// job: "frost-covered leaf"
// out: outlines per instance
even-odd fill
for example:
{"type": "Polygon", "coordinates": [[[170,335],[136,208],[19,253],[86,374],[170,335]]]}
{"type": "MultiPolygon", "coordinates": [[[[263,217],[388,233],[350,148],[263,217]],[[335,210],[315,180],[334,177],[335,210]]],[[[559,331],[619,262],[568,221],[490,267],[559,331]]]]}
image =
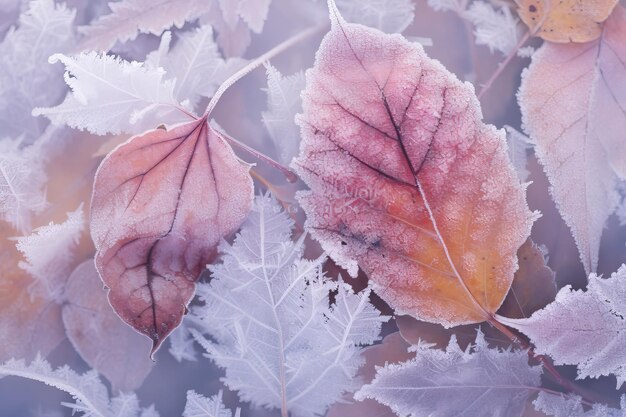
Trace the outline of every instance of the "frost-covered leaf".
{"type": "Polygon", "coordinates": [[[618,0],[570,0],[548,1],[526,0],[516,0],[520,17],[534,34],[547,41],[563,43],[574,42],[588,42],[596,39],[601,35],[602,25],[618,2],[618,0]]]}
{"type": "Polygon", "coordinates": [[[532,150],[533,146],[529,138],[517,130],[510,126],[504,126],[507,136],[508,155],[518,175],[519,180],[523,183],[527,181],[530,173],[527,167],[528,159],[528,152],[532,150]]]}
{"type": "MultiPolygon", "coordinates": [[[[234,416],[232,412],[226,408],[222,402],[222,390],[216,395],[210,398],[205,397],[191,390],[187,392],[187,400],[183,414],[183,417],[229,417],[234,416]]],[[[235,413],[234,417],[239,417],[240,413],[238,408],[235,413]]]]}
{"type": "Polygon", "coordinates": [[[95,21],[79,29],[85,38],[80,45],[82,50],[90,50],[107,51],[113,47],[117,41],[122,42],[135,39],[139,33],[149,33],[158,35],[173,26],[181,28],[185,22],[199,17],[208,7],[209,1],[203,0],[123,0],[109,3],[111,13],[100,17],[95,21]]]}
{"type": "Polygon", "coordinates": [[[204,25],[194,31],[182,34],[173,48],[169,51],[169,36],[164,36],[158,54],[162,55],[157,59],[155,55],[151,64],[155,67],[163,67],[167,73],[166,78],[174,80],[174,97],[180,102],[188,100],[193,104],[197,103],[202,96],[211,97],[218,86],[240,67],[246,61],[236,58],[224,60],[219,52],[216,44],[213,39],[213,31],[210,25],[204,25]]]}
{"type": "Polygon", "coordinates": [[[22,360],[16,360],[12,359],[0,365],[0,376],[17,376],[41,382],[66,392],[73,397],[76,403],[61,403],[65,406],[71,408],[73,413],[77,412],[86,417],[140,417],[140,413],[150,409],[140,409],[137,398],[134,394],[123,394],[110,400],[108,391],[96,372],[92,370],[84,374],[79,374],[66,366],[55,369],[44,359],[37,357],[32,363],[27,364],[22,360]]]}
{"type": "Polygon", "coordinates": [[[52,105],[60,100],[64,95],[66,88],[60,79],[61,70],[47,64],[48,57],[54,53],[66,51],[74,42],[73,24],[75,12],[66,8],[64,3],[55,4],[54,0],[37,0],[29,3],[28,10],[21,15],[18,26],[10,30],[0,45],[0,54],[2,61],[0,68],[0,138],[7,136],[15,138],[22,137],[25,143],[32,143],[44,131],[47,121],[34,118],[31,114],[33,108],[52,105]]]}
{"type": "Polygon", "coordinates": [[[51,300],[62,301],[64,286],[73,267],[74,251],[85,227],[85,222],[82,204],[74,211],[69,213],[66,222],[58,224],[51,223],[36,229],[30,235],[17,238],[16,248],[24,255],[25,260],[19,263],[20,268],[26,271],[36,280],[30,290],[32,297],[41,297],[51,300]]]}
{"type": "Polygon", "coordinates": [[[321,270],[322,258],[313,261],[302,259],[303,237],[295,242],[291,241],[293,222],[272,197],[258,196],[252,211],[232,245],[222,243],[223,262],[209,267],[213,275],[210,284],[199,284],[198,293],[205,306],[192,310],[203,332],[208,333],[214,343],[194,331],[196,338],[208,352],[208,356],[226,370],[225,383],[230,389],[237,390],[241,399],[257,406],[280,408],[283,403],[292,416],[312,416],[321,414],[345,392],[353,391],[360,385],[354,377],[362,362],[360,346],[370,344],[378,339],[381,323],[387,320],[369,302],[369,289],[356,295],[346,283],[336,283],[325,278],[321,270]],[[329,305],[330,291],[336,291],[333,305],[329,305]]]}
{"type": "Polygon", "coordinates": [[[62,54],[55,54],[50,59],[50,63],[61,62],[66,66],[65,80],[73,92],[67,95],[64,102],[55,107],[33,109],[33,115],[46,115],[54,124],[66,124],[74,128],[85,129],[97,135],[127,133],[139,133],[162,124],[172,124],[183,121],[189,120],[174,97],[174,83],[170,80],[164,80],[165,72],[161,69],[149,68],[138,62],[127,62],[113,56],[89,52],[73,57],[69,57],[62,54]]]}
{"type": "Polygon", "coordinates": [[[551,185],[551,193],[564,220],[571,229],[587,272],[594,272],[597,266],[600,238],[607,219],[617,205],[618,197],[615,187],[618,178],[626,179],[626,143],[623,132],[626,128],[626,10],[619,5],[605,24],[599,40],[583,44],[558,44],[547,42],[534,54],[530,67],[524,71],[518,98],[522,112],[524,129],[535,144],[535,152],[544,167],[551,185]]]}
{"type": "Polygon", "coordinates": [[[516,252],[528,237],[533,219],[525,200],[525,191],[508,159],[504,133],[482,122],[481,110],[472,85],[461,82],[438,62],[427,57],[420,45],[409,42],[399,35],[386,35],[374,29],[347,23],[333,14],[333,27],[323,40],[313,68],[307,72],[307,87],[303,94],[304,113],[299,120],[303,136],[300,156],[291,163],[312,191],[299,193],[299,200],[307,215],[306,227],[335,261],[355,277],[359,267],[368,275],[376,290],[398,313],[449,326],[483,321],[500,306],[509,289],[517,266],[516,252]]]}
{"type": "Polygon", "coordinates": [[[106,292],[94,264],[94,259],[89,259],[78,266],[69,277],[65,289],[66,300],[62,308],[62,317],[68,337],[75,348],[86,362],[110,381],[115,391],[130,392],[139,387],[151,369],[152,362],[146,353],[150,348],[150,342],[128,326],[117,316],[108,302],[106,292]]]}
{"type": "Polygon", "coordinates": [[[183,360],[192,361],[197,361],[197,353],[194,346],[194,340],[190,332],[190,329],[184,319],[179,326],[172,333],[169,338],[170,344],[169,352],[178,362],[182,362],[183,360]]]}
{"type": "Polygon", "coordinates": [[[28,232],[31,228],[31,223],[33,215],[41,213],[47,206],[45,187],[47,177],[44,171],[44,158],[41,154],[40,146],[32,145],[20,149],[20,142],[6,138],[0,140],[0,215],[3,220],[10,223],[20,232],[28,232]]]}
{"type": "Polygon", "coordinates": [[[459,347],[454,336],[444,352],[425,343],[421,343],[409,349],[417,354],[413,360],[399,364],[390,364],[378,369],[376,376],[372,383],[364,386],[354,395],[356,399],[372,398],[383,404],[387,405],[399,416],[425,416],[452,417],[462,416],[471,417],[498,416],[518,417],[522,414],[527,397],[540,385],[541,366],[534,367],[528,366],[528,355],[524,350],[506,351],[495,348],[489,348],[483,334],[479,332],[475,344],[464,351],[459,347]]]}
{"type": "Polygon", "coordinates": [[[251,31],[247,24],[242,20],[238,19],[237,24],[233,27],[225,21],[223,14],[217,1],[211,1],[206,14],[202,16],[200,20],[202,24],[210,24],[217,33],[216,40],[220,48],[227,57],[237,57],[242,56],[251,42],[251,31]]]}
{"type": "Polygon", "coordinates": [[[608,407],[602,404],[594,404],[591,409],[585,410],[581,402],[581,397],[575,395],[563,396],[552,395],[544,392],[540,392],[537,398],[533,403],[536,409],[544,413],[549,416],[558,417],[624,417],[626,410],[626,396],[621,396],[621,410],[608,407]]]}
{"type": "Polygon", "coordinates": [[[468,0],[428,0],[427,3],[430,7],[437,11],[450,11],[455,12],[459,14],[463,13],[466,9],[468,4],[468,0]]]}
{"type": "Polygon", "coordinates": [[[262,113],[263,121],[268,131],[279,156],[279,161],[287,166],[298,152],[300,140],[300,133],[295,121],[295,115],[303,110],[300,95],[305,85],[304,73],[300,72],[285,77],[273,66],[267,65],[267,72],[268,87],[267,91],[268,101],[268,111],[262,113]]]}
{"type": "Polygon", "coordinates": [[[357,1],[349,0],[336,0],[337,6],[348,22],[361,24],[375,28],[387,33],[401,33],[413,22],[414,16],[414,2],[411,0],[361,0],[357,1]]]}
{"type": "Polygon", "coordinates": [[[616,374],[618,389],[626,380],[626,266],[622,265],[619,270],[609,278],[604,279],[594,274],[590,275],[587,291],[574,290],[568,285],[559,291],[554,302],[525,319],[502,319],[504,323],[517,329],[529,336],[536,348],[536,353],[550,355],[557,365],[568,364],[578,366],[578,378],[596,378],[603,375],[616,374]]]}
{"type": "Polygon", "coordinates": [[[224,21],[229,25],[231,29],[237,26],[239,19],[243,20],[253,32],[258,33],[262,31],[264,24],[267,17],[271,0],[218,0],[224,21]]]}
{"type": "Polygon", "coordinates": [[[137,330],[153,340],[153,353],[168,335],[180,324],[188,303],[194,294],[195,282],[205,265],[214,258],[220,240],[237,230],[249,211],[252,202],[253,188],[248,165],[239,161],[226,141],[209,126],[206,117],[166,129],[158,129],[133,137],[118,147],[104,159],[96,174],[91,210],[91,234],[97,250],[96,266],[109,290],[109,301],[121,318],[137,330]]]}
{"type": "Polygon", "coordinates": [[[61,320],[61,310],[56,301],[43,296],[40,292],[33,294],[31,290],[38,282],[17,265],[22,257],[15,244],[15,240],[10,240],[5,236],[11,236],[12,232],[8,225],[0,224],[0,264],[2,268],[0,274],[0,341],[0,361],[4,361],[14,357],[26,358],[32,360],[39,351],[42,355],[47,355],[66,337],[61,320]]]}
{"type": "Polygon", "coordinates": [[[485,1],[474,1],[462,16],[473,24],[475,28],[476,43],[488,46],[491,51],[497,50],[506,55],[512,52],[516,47],[519,41],[522,30],[521,25],[518,25],[519,21],[507,6],[497,9],[485,1]]]}

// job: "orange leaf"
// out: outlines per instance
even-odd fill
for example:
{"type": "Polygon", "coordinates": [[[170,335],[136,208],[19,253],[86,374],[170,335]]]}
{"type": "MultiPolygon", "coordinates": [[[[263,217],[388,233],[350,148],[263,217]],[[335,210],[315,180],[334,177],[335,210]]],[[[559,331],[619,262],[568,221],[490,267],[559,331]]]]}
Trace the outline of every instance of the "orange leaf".
{"type": "Polygon", "coordinates": [[[102,163],[95,178],[91,217],[91,234],[97,249],[96,266],[105,284],[110,288],[109,301],[119,316],[134,328],[152,339],[154,352],[162,342],[179,324],[194,293],[196,281],[204,266],[214,258],[217,245],[221,239],[237,230],[251,208],[253,188],[248,166],[238,160],[230,147],[218,133],[208,126],[206,117],[167,130],[157,129],[134,137],[114,150],[102,163]]]}
{"type": "Polygon", "coordinates": [[[588,42],[596,39],[601,35],[603,23],[611,13],[619,0],[517,0],[519,15],[526,25],[541,38],[548,41],[561,43],[576,42],[588,42]]]}
{"type": "Polygon", "coordinates": [[[504,132],[482,123],[480,107],[471,85],[461,82],[436,61],[427,57],[420,46],[406,41],[402,36],[386,35],[374,29],[346,23],[335,12],[332,30],[325,38],[317,54],[315,66],[307,74],[307,88],[303,94],[304,114],[299,120],[303,135],[302,152],[293,164],[312,191],[299,194],[299,199],[308,216],[307,228],[334,260],[355,276],[359,266],[367,273],[379,295],[400,313],[410,314],[420,319],[449,326],[485,321],[500,306],[510,286],[517,266],[516,251],[529,235],[533,216],[526,205],[524,192],[508,159],[504,132]]]}

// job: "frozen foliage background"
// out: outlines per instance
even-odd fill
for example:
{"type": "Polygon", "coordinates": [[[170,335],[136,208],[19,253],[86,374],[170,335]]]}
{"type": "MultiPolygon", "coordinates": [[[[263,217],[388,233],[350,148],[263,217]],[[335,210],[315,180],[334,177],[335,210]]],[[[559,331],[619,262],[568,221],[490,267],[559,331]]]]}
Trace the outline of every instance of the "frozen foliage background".
{"type": "MultiPolygon", "coordinates": [[[[63,80],[63,64],[49,64],[49,57],[67,64],[74,77],[85,67],[108,73],[121,69],[108,59],[97,59],[96,53],[85,53],[74,59],[82,34],[102,35],[97,46],[106,45],[109,6],[105,0],[68,0],[53,13],[53,0],[40,2],[30,17],[20,19],[20,12],[28,8],[28,0],[0,0],[0,217],[14,228],[1,233],[7,236],[33,236],[16,240],[27,258],[20,267],[38,276],[51,273],[38,265],[47,255],[40,249],[50,228],[62,228],[66,248],[77,244],[76,257],[54,259],[58,264],[83,260],[90,247],[89,239],[76,240],[82,229],[87,208],[80,205],[90,186],[85,177],[94,173],[98,159],[91,160],[91,155],[103,155],[127,136],[116,136],[119,132],[136,133],[151,124],[144,111],[157,103],[163,104],[160,121],[171,121],[167,106],[174,103],[188,109],[202,109],[224,75],[302,30],[327,20],[325,5],[322,0],[259,0],[259,9],[250,14],[237,6],[247,2],[232,0],[228,14],[218,18],[217,0],[178,0],[177,14],[164,20],[177,20],[172,28],[155,17],[140,35],[134,26],[121,28],[129,42],[114,44],[112,52],[127,61],[146,61],[145,66],[123,63],[122,70],[133,72],[144,89],[135,92],[131,101],[121,93],[112,117],[110,108],[97,108],[103,92],[113,94],[104,86],[83,83],[78,77],[70,81],[75,92],[64,100],[65,108],[87,103],[109,118],[95,120],[90,132],[52,127],[47,118],[32,116],[33,109],[54,119],[61,111],[44,110],[62,103],[68,89],[63,80]],[[186,69],[194,65],[213,76],[205,78],[187,77],[186,69]],[[195,8],[209,5],[207,13],[201,18],[195,8]],[[52,172],[60,180],[56,183],[46,183],[52,172]],[[204,44],[200,57],[189,52],[204,44]],[[100,138],[90,133],[106,134],[100,138]]],[[[409,39],[423,41],[430,56],[438,59],[460,78],[479,84],[487,79],[521,36],[518,18],[490,6],[488,1],[434,0],[336,0],[348,20],[357,20],[390,32],[401,32],[409,39]],[[413,7],[419,13],[409,20],[413,7]]],[[[303,85],[303,72],[312,65],[322,32],[245,77],[226,93],[213,114],[217,122],[231,135],[286,164],[297,153],[298,129],[285,121],[300,111],[297,92],[303,85]]],[[[555,270],[559,286],[572,285],[560,295],[564,301],[575,300],[575,290],[586,286],[586,276],[570,233],[549,197],[547,180],[520,131],[520,116],[515,96],[521,69],[529,64],[523,57],[514,61],[481,101],[486,122],[508,127],[512,155],[521,180],[533,182],[528,191],[529,206],[544,213],[534,226],[533,239],[547,248],[550,267],[555,270]]],[[[156,355],[156,364],[142,386],[136,392],[143,408],[153,403],[161,416],[180,416],[188,398],[186,415],[194,415],[198,407],[212,408],[221,399],[227,408],[215,415],[221,417],[233,415],[239,398],[219,381],[225,372],[192,348],[193,339],[187,328],[182,326],[156,355]],[[197,395],[209,397],[223,389],[222,396],[209,399],[197,395]]],[[[71,415],[71,410],[58,404],[72,401],[70,395],[21,378],[0,378],[0,417],[36,416],[59,417],[71,415]]],[[[602,238],[598,274],[608,277],[626,261],[626,228],[613,216],[602,238]]],[[[53,369],[65,363],[81,374],[89,369],[66,338],[47,358],[53,369]]],[[[603,377],[582,383],[599,392],[615,389],[615,379],[603,377]]],[[[539,407],[545,410],[560,407],[578,411],[578,403],[565,398],[557,405],[539,396],[539,407]]],[[[277,413],[243,407],[240,415],[254,417],[273,416],[277,413]]],[[[258,168],[269,180],[281,181],[277,173],[260,163],[258,168]]],[[[134,11],[117,1],[110,8],[133,18],[134,11]]],[[[34,286],[32,292],[51,292],[50,297],[58,297],[53,288],[34,286]]],[[[99,402],[103,394],[100,386],[88,374],[99,402]]],[[[395,330],[393,323],[383,326],[383,336],[395,330]]],[[[85,377],[66,373],[64,377],[76,382],[85,377]]],[[[48,365],[38,361],[35,366],[48,371],[48,365]]],[[[573,378],[578,370],[568,368],[565,372],[573,378]]],[[[151,7],[154,2],[144,0],[142,8],[151,7]]],[[[456,349],[450,354],[470,358],[456,349]]],[[[103,407],[115,407],[108,397],[103,407]]],[[[132,397],[124,400],[136,409],[132,397]]],[[[240,158],[256,163],[245,153],[240,158]]],[[[14,363],[16,367],[28,369],[26,364],[14,363]]],[[[597,408],[598,416],[607,411],[597,408]]]]}

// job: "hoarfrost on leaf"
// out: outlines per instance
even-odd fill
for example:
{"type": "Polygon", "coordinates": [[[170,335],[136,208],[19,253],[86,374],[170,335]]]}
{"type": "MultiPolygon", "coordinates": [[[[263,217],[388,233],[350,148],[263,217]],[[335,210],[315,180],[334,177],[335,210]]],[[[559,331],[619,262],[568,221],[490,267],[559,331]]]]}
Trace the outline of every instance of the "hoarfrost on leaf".
{"type": "Polygon", "coordinates": [[[205,305],[192,310],[203,331],[216,342],[208,341],[197,331],[192,331],[211,359],[226,370],[224,381],[229,388],[239,391],[240,398],[257,406],[280,408],[283,403],[292,415],[306,417],[321,414],[344,393],[354,391],[360,385],[354,378],[361,363],[361,346],[370,344],[378,339],[381,325],[389,317],[382,316],[369,302],[370,289],[355,294],[347,284],[326,279],[321,270],[324,258],[311,261],[302,258],[304,236],[294,242],[290,239],[294,223],[271,196],[260,196],[255,199],[253,210],[232,245],[222,243],[223,263],[208,266],[214,276],[210,283],[198,285],[198,295],[205,305]],[[335,303],[329,306],[329,293],[336,290],[335,303]]]}
{"type": "Polygon", "coordinates": [[[268,111],[262,113],[262,118],[278,154],[278,160],[287,166],[298,152],[300,140],[300,133],[295,121],[296,114],[302,111],[302,104],[300,95],[305,85],[304,73],[299,72],[289,76],[283,76],[275,67],[267,65],[267,79],[268,85],[267,89],[268,111]]]}
{"type": "MultiPolygon", "coordinates": [[[[184,408],[183,417],[230,417],[234,414],[230,410],[225,407],[222,401],[222,391],[210,398],[205,397],[190,389],[187,393],[185,409],[184,408]]],[[[240,409],[238,408],[233,417],[240,417],[240,409]]]]}
{"type": "Polygon", "coordinates": [[[505,6],[498,10],[485,1],[473,1],[470,7],[461,15],[475,26],[476,43],[480,45],[487,45],[491,51],[497,50],[506,55],[512,52],[516,47],[519,42],[520,36],[523,30],[522,26],[512,13],[511,9],[505,6]]]}
{"type": "Polygon", "coordinates": [[[64,289],[64,285],[72,269],[72,263],[74,259],[73,252],[85,227],[85,222],[82,204],[74,211],[69,213],[66,222],[58,224],[51,223],[36,229],[29,235],[18,238],[16,247],[24,256],[25,260],[19,263],[19,267],[31,274],[36,280],[30,290],[33,297],[43,296],[44,299],[61,301],[64,289]]]}
{"type": "Polygon", "coordinates": [[[74,128],[85,129],[97,135],[127,133],[138,133],[162,124],[171,124],[189,120],[174,97],[174,81],[164,80],[165,70],[158,68],[149,68],[139,62],[128,62],[116,57],[89,51],[72,58],[61,54],[55,54],[50,59],[51,63],[61,62],[66,66],[65,80],[72,90],[66,97],[64,102],[53,108],[34,108],[33,115],[45,115],[55,124],[66,124],[74,128]]]}
{"type": "Polygon", "coordinates": [[[96,372],[92,370],[84,374],[78,374],[67,366],[53,369],[47,361],[39,356],[32,362],[26,365],[25,361],[12,359],[0,365],[0,376],[17,376],[41,382],[66,392],[72,396],[76,403],[62,403],[63,405],[72,409],[72,414],[77,412],[84,417],[145,417],[149,411],[151,416],[158,417],[157,413],[150,408],[146,409],[140,409],[135,394],[123,394],[110,400],[108,391],[96,372]]]}
{"type": "Polygon", "coordinates": [[[525,183],[528,179],[530,173],[527,167],[528,157],[528,153],[534,148],[529,138],[517,130],[510,126],[504,126],[507,136],[508,154],[513,166],[517,172],[520,182],[525,183]]]}
{"type": "Polygon", "coordinates": [[[81,44],[82,50],[91,49],[101,51],[107,51],[113,47],[117,41],[122,42],[135,39],[139,33],[149,33],[158,35],[173,26],[180,28],[188,21],[197,18],[205,12],[208,7],[207,0],[123,0],[109,3],[111,13],[100,17],[86,26],[80,27],[79,30],[85,37],[81,44]]]}
{"type": "Polygon", "coordinates": [[[63,97],[66,88],[60,79],[61,69],[47,64],[48,57],[54,53],[63,52],[74,44],[73,26],[75,11],[67,9],[64,3],[55,4],[54,0],[37,0],[29,3],[28,8],[20,17],[18,26],[11,29],[0,45],[0,54],[2,61],[0,68],[0,138],[6,136],[15,138],[22,137],[25,144],[33,143],[44,131],[47,121],[34,118],[31,113],[33,108],[52,105],[63,97]]]}
{"type": "Polygon", "coordinates": [[[414,4],[412,0],[337,0],[336,3],[343,16],[349,21],[353,23],[357,23],[378,29],[387,33],[401,33],[413,22],[414,16],[414,4]]]}
{"type": "Polygon", "coordinates": [[[31,230],[32,216],[40,213],[47,207],[45,188],[47,178],[44,168],[44,158],[41,154],[41,148],[37,145],[26,146],[20,149],[21,142],[5,138],[0,140],[0,215],[3,220],[11,224],[20,232],[27,232],[31,230]]]}
{"type": "Polygon", "coordinates": [[[606,221],[616,208],[618,201],[616,186],[618,179],[626,180],[626,144],[623,133],[626,129],[626,43],[626,9],[618,5],[609,19],[605,22],[600,38],[592,42],[560,44],[545,42],[533,56],[531,65],[523,73],[518,99],[522,113],[523,127],[535,145],[535,153],[543,166],[551,185],[551,193],[559,211],[574,236],[587,274],[596,270],[601,237],[606,221]]]}
{"type": "Polygon", "coordinates": [[[526,401],[530,394],[536,391],[540,383],[541,366],[532,367],[528,363],[528,354],[522,350],[513,351],[489,348],[482,332],[478,331],[474,345],[470,346],[464,351],[460,348],[454,335],[445,351],[434,348],[429,344],[423,342],[408,349],[416,354],[415,358],[401,364],[390,364],[377,369],[377,374],[372,383],[364,386],[355,394],[355,399],[362,400],[370,398],[388,406],[399,416],[422,416],[455,417],[461,415],[465,417],[479,417],[500,415],[510,417],[520,417],[523,411],[526,401]]]}
{"type": "Polygon", "coordinates": [[[602,404],[594,404],[591,409],[583,410],[582,397],[575,395],[562,396],[549,394],[545,392],[540,392],[537,398],[533,402],[535,409],[544,413],[549,416],[558,417],[624,417],[626,410],[626,396],[622,395],[621,400],[621,409],[610,408],[602,404]]]}
{"type": "Polygon", "coordinates": [[[194,344],[195,342],[185,319],[183,320],[178,328],[173,331],[169,338],[170,343],[169,352],[178,362],[182,362],[183,360],[192,361],[197,361],[197,353],[194,344]]]}
{"type": "Polygon", "coordinates": [[[498,318],[504,323],[521,331],[531,338],[538,354],[550,355],[557,365],[578,365],[578,378],[596,378],[603,375],[616,374],[618,389],[626,380],[626,265],[622,265],[610,278],[602,278],[594,274],[590,274],[587,291],[574,290],[568,285],[559,291],[554,302],[525,319],[516,319],[498,318]]]}
{"type": "Polygon", "coordinates": [[[246,62],[239,58],[223,59],[213,39],[213,28],[209,25],[204,25],[194,30],[180,35],[174,47],[169,48],[169,41],[171,37],[168,32],[164,34],[157,55],[151,55],[146,62],[155,68],[162,67],[166,70],[167,74],[165,78],[170,79],[174,82],[173,96],[181,103],[188,99],[192,105],[196,104],[202,96],[211,97],[219,85],[246,62]]]}

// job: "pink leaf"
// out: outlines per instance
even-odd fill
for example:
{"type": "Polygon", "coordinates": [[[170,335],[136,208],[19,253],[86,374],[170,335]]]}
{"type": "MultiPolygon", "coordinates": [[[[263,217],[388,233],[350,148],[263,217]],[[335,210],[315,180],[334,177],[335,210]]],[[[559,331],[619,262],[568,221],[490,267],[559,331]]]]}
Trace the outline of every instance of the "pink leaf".
{"type": "Polygon", "coordinates": [[[535,143],[535,151],[545,170],[552,186],[551,192],[561,214],[573,233],[585,268],[588,272],[596,270],[601,235],[607,219],[616,207],[618,196],[615,189],[618,179],[626,179],[626,142],[623,135],[626,130],[626,10],[618,5],[605,24],[600,38],[594,42],[558,44],[547,42],[534,54],[532,64],[523,74],[522,84],[518,95],[525,129],[535,143]]]}
{"type": "Polygon", "coordinates": [[[195,282],[205,265],[214,258],[219,241],[236,230],[244,220],[252,205],[253,188],[248,166],[239,161],[223,138],[208,126],[206,117],[188,123],[177,125],[169,130],[157,129],[135,137],[117,148],[102,162],[95,179],[91,217],[91,233],[97,250],[96,265],[105,284],[110,288],[109,297],[112,306],[124,321],[152,339],[154,352],[171,331],[179,325],[188,303],[194,294],[195,282]]]}
{"type": "Polygon", "coordinates": [[[303,136],[301,155],[293,164],[312,191],[300,194],[299,199],[308,216],[307,228],[337,262],[355,276],[358,267],[362,268],[374,283],[375,290],[399,313],[411,314],[419,319],[449,326],[483,321],[498,309],[510,287],[517,266],[516,251],[529,235],[533,217],[526,204],[525,194],[508,159],[504,132],[483,123],[478,101],[470,84],[461,82],[436,61],[427,57],[422,48],[398,35],[386,35],[377,30],[347,23],[335,16],[332,31],[325,37],[317,54],[315,66],[307,72],[307,86],[303,96],[304,115],[299,120],[303,136]]]}
{"type": "Polygon", "coordinates": [[[92,258],[79,265],[69,277],[65,290],[67,301],[63,306],[62,315],[67,335],[75,348],[89,365],[107,378],[112,384],[114,389],[126,392],[133,391],[139,387],[151,369],[153,363],[144,353],[151,348],[149,342],[120,320],[107,301],[106,294],[92,258]]]}

